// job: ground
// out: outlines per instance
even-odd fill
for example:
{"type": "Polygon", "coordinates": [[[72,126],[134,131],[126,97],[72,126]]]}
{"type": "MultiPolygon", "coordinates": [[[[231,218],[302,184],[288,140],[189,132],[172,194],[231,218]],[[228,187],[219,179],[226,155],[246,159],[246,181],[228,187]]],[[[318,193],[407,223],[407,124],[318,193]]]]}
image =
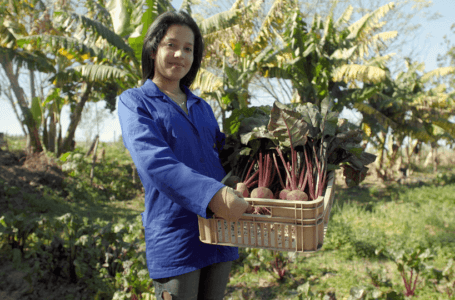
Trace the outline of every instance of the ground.
{"type": "Polygon", "coordinates": [[[44,153],[27,156],[25,152],[21,151],[10,152],[0,150],[0,182],[3,186],[3,189],[0,189],[0,199],[0,211],[4,211],[8,208],[4,198],[6,193],[17,205],[16,208],[26,208],[27,204],[23,200],[22,193],[40,193],[38,186],[43,185],[53,189],[61,189],[65,176],[61,169],[53,159],[48,157],[44,153]],[[7,189],[17,187],[19,192],[15,194],[12,198],[7,189]]]}
{"type": "MultiPolygon", "coordinates": [[[[61,169],[53,159],[46,156],[44,153],[27,156],[25,152],[21,151],[10,152],[0,150],[0,211],[4,212],[9,210],[8,203],[15,203],[14,208],[17,209],[27,210],[28,205],[23,196],[25,193],[32,194],[40,194],[39,186],[47,186],[53,189],[62,189],[62,183],[65,176],[61,169]],[[6,199],[7,195],[9,199],[7,203],[6,199]]],[[[9,300],[22,299],[22,296],[30,290],[31,286],[27,280],[25,272],[14,270],[12,263],[3,260],[0,264],[0,279],[7,285],[8,291],[0,290],[0,299],[9,300]]]]}

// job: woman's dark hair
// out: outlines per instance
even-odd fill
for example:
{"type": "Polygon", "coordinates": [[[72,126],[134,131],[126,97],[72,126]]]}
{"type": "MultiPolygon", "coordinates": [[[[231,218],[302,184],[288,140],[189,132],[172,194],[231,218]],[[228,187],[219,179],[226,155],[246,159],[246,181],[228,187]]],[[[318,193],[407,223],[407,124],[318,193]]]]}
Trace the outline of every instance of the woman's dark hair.
{"type": "Polygon", "coordinates": [[[158,16],[149,28],[145,37],[144,40],[142,52],[142,84],[144,84],[147,79],[153,79],[154,75],[154,61],[151,57],[151,54],[157,51],[159,44],[167,32],[168,28],[173,25],[182,25],[187,26],[193,31],[195,42],[194,40],[193,53],[194,57],[192,65],[188,73],[180,81],[180,86],[183,90],[183,86],[189,87],[194,80],[200,67],[202,59],[204,46],[201,33],[196,23],[189,14],[183,11],[168,11],[158,16]]]}

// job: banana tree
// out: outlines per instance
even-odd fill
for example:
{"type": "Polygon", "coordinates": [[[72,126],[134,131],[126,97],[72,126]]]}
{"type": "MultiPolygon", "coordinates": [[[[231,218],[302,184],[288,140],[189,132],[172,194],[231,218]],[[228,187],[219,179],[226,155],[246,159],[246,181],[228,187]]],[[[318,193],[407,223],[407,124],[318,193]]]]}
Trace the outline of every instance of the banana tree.
{"type": "MultiPolygon", "coordinates": [[[[43,149],[39,136],[39,123],[33,116],[30,106],[34,97],[35,85],[30,86],[32,95],[30,101],[27,100],[27,96],[19,80],[19,71],[24,68],[29,71],[31,81],[33,84],[35,71],[46,73],[55,72],[53,60],[47,57],[45,53],[32,47],[23,47],[18,43],[18,39],[22,36],[27,36],[39,30],[46,25],[47,20],[46,18],[47,14],[44,3],[38,0],[28,1],[12,1],[0,0],[0,63],[16,98],[22,114],[23,118],[19,120],[23,126],[27,128],[31,151],[40,153],[43,149]],[[24,26],[26,18],[30,21],[30,26],[24,26]]],[[[13,108],[16,104],[12,101],[13,108]]]]}
{"type": "Polygon", "coordinates": [[[71,108],[70,121],[68,130],[59,150],[59,155],[70,150],[86,101],[93,101],[106,100],[108,106],[112,112],[115,108],[115,97],[125,89],[136,86],[141,78],[141,60],[142,42],[149,26],[158,14],[173,8],[167,0],[156,1],[150,0],[133,1],[111,0],[109,2],[103,1],[86,1],[87,13],[83,15],[62,11],[56,11],[53,18],[54,34],[43,34],[24,37],[19,41],[24,45],[30,45],[57,55],[63,62],[61,67],[52,79],[55,87],[60,89],[71,108]]]}
{"type": "MultiPolygon", "coordinates": [[[[394,177],[390,170],[394,167],[405,138],[415,141],[413,147],[420,143],[428,143],[435,145],[438,140],[444,137],[452,141],[454,140],[454,125],[448,120],[454,111],[454,103],[444,85],[428,88],[430,78],[445,76],[454,72],[455,68],[441,68],[425,73],[423,63],[412,63],[407,59],[408,70],[399,73],[394,80],[388,72],[387,79],[374,86],[377,91],[374,95],[368,96],[361,102],[357,102],[353,105],[362,115],[363,126],[369,134],[368,140],[378,149],[378,162],[377,175],[384,180],[388,180],[394,177]]],[[[414,152],[413,148],[408,153],[408,165],[410,162],[410,152],[414,152]]]]}
{"type": "Polygon", "coordinates": [[[206,43],[206,55],[201,69],[191,88],[199,90],[202,97],[216,99],[221,110],[223,127],[225,127],[226,112],[248,107],[251,98],[250,89],[251,83],[257,79],[259,72],[259,66],[266,57],[273,55],[270,45],[275,40],[276,32],[280,31],[285,18],[284,12],[291,5],[297,6],[296,2],[287,0],[275,0],[265,15],[261,16],[264,6],[262,2],[249,2],[246,6],[243,1],[237,0],[229,10],[215,15],[198,23],[206,43]],[[254,23],[255,20],[260,20],[261,25],[257,30],[254,23]]]}
{"type": "MultiPolygon", "coordinates": [[[[307,24],[303,12],[297,11],[292,12],[286,24],[286,29],[282,35],[284,45],[279,49],[279,53],[270,60],[265,62],[262,72],[267,77],[289,80],[296,95],[292,101],[301,103],[310,102],[319,106],[321,102],[325,97],[329,96],[337,99],[336,109],[340,110],[352,101],[352,92],[359,90],[359,86],[351,84],[356,81],[366,83],[377,83],[385,78],[385,72],[377,62],[385,58],[377,57],[370,62],[366,59],[370,56],[368,49],[377,47],[378,42],[393,38],[398,33],[389,32],[374,34],[380,27],[379,19],[394,7],[392,2],[366,15],[356,22],[348,26],[353,10],[351,5],[343,13],[339,19],[335,21],[331,12],[324,20],[316,14],[311,23],[307,24]]],[[[332,12],[337,2],[335,1],[332,8],[332,12]]]]}

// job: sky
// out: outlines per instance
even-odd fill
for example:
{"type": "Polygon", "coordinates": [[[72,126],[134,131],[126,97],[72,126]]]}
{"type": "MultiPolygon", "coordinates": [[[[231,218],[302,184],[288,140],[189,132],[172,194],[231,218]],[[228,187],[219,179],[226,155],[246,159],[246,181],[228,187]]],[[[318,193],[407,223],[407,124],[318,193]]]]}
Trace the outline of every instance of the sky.
{"type": "MultiPolygon", "coordinates": [[[[442,16],[438,19],[424,24],[423,32],[419,39],[413,46],[422,50],[422,54],[414,59],[425,63],[425,72],[430,71],[438,67],[437,62],[437,55],[443,55],[447,51],[446,47],[442,45],[444,35],[449,36],[454,44],[455,42],[455,35],[451,33],[450,28],[455,22],[455,0],[433,0],[432,12],[439,12],[442,16]]],[[[13,111],[9,102],[5,99],[0,99],[0,131],[9,136],[14,136],[23,135],[20,124],[13,111]]],[[[121,133],[121,129],[118,121],[117,110],[101,124],[93,124],[92,130],[96,133],[99,129],[100,140],[104,142],[117,141],[121,133]]],[[[69,123],[69,109],[65,107],[62,113],[62,133],[66,134],[66,129],[69,123]]],[[[76,141],[86,141],[87,131],[87,125],[84,129],[79,127],[76,133],[76,141]]],[[[256,103],[252,100],[252,105],[273,105],[273,99],[264,103],[256,103]]],[[[342,116],[346,118],[355,118],[354,114],[345,111],[342,116]]],[[[183,0],[175,0],[172,3],[178,10],[183,0]]],[[[103,101],[97,104],[96,109],[101,113],[104,107],[103,101]]],[[[95,110],[95,104],[91,107],[95,110]]]]}

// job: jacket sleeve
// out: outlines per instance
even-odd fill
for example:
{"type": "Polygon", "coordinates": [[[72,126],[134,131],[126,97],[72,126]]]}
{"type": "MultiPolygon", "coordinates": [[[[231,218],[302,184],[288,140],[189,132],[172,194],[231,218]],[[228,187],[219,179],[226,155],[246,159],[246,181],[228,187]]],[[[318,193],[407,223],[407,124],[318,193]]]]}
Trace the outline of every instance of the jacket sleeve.
{"type": "Polygon", "coordinates": [[[118,112],[124,143],[130,153],[138,171],[141,175],[141,180],[154,187],[172,201],[186,209],[195,213],[207,219],[208,206],[209,202],[218,191],[225,186],[215,179],[201,174],[178,160],[164,138],[156,121],[142,103],[143,100],[138,97],[134,91],[128,90],[119,97],[118,112]]]}

